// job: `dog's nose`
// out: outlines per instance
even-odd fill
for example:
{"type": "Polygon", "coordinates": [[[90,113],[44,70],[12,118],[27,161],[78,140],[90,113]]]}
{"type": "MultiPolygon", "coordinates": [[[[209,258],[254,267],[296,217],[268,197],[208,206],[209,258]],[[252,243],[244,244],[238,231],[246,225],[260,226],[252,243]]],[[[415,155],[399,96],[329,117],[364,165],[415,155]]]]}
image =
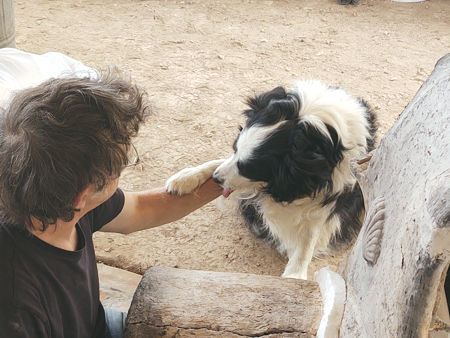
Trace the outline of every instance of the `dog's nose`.
{"type": "Polygon", "coordinates": [[[213,181],[218,184],[221,185],[224,183],[224,179],[214,173],[212,179],[213,177],[213,181]]]}

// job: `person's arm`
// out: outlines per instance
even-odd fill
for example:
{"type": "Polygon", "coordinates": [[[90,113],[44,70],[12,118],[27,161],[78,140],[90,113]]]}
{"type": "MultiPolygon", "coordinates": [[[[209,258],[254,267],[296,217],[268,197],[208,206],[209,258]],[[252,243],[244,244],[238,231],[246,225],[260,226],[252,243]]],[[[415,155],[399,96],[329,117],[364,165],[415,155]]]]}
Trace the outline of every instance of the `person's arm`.
{"type": "Polygon", "coordinates": [[[154,227],[175,221],[185,216],[221,195],[222,188],[210,179],[193,192],[182,196],[177,196],[169,194],[163,187],[141,192],[124,192],[125,198],[124,207],[117,217],[102,227],[99,231],[108,232],[115,232],[125,234],[154,227]]]}

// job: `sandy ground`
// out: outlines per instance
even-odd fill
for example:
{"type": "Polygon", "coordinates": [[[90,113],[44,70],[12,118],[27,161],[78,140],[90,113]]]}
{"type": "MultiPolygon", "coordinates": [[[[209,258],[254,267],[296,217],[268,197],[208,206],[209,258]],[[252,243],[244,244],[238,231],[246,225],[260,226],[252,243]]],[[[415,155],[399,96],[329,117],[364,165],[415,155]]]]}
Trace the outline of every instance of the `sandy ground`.
{"type": "MultiPolygon", "coordinates": [[[[450,0],[435,0],[418,3],[401,3],[378,0],[361,0],[358,6],[341,6],[335,0],[223,1],[51,0],[15,0],[16,47],[32,52],[60,51],[98,69],[114,65],[128,73],[147,90],[154,112],[143,127],[135,143],[144,161],[140,167],[124,171],[120,186],[129,190],[141,190],[162,185],[170,175],[183,168],[230,155],[232,142],[243,119],[244,100],[248,96],[281,85],[291,86],[296,78],[317,78],[334,85],[342,86],[355,95],[365,98],[379,114],[381,136],[389,129],[433,69],[437,60],[450,50],[450,0]]],[[[240,220],[220,211],[213,202],[177,222],[126,236],[115,234],[100,233],[95,236],[98,259],[107,264],[140,273],[152,266],[161,265],[182,268],[278,275],[283,271],[286,260],[263,242],[252,237],[240,220]]],[[[339,259],[315,259],[309,272],[323,266],[334,266],[339,259]]]]}

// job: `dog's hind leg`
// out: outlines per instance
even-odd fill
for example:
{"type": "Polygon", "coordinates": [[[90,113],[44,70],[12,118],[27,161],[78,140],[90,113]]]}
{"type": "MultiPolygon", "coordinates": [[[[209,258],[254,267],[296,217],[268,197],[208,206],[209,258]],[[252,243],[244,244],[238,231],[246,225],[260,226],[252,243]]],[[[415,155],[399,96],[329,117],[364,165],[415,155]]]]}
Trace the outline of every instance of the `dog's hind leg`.
{"type": "Polygon", "coordinates": [[[224,162],[224,158],[220,160],[215,160],[207,162],[195,167],[190,168],[186,168],[178,172],[172,176],[167,180],[165,185],[166,189],[170,194],[175,195],[182,195],[187,194],[192,192],[200,186],[211,177],[213,173],[218,166],[224,162]]]}
{"type": "Polygon", "coordinates": [[[308,267],[312,259],[320,234],[320,228],[314,225],[309,227],[303,228],[301,234],[298,238],[298,243],[296,247],[290,255],[288,252],[289,260],[281,277],[288,278],[307,279],[308,267]]]}

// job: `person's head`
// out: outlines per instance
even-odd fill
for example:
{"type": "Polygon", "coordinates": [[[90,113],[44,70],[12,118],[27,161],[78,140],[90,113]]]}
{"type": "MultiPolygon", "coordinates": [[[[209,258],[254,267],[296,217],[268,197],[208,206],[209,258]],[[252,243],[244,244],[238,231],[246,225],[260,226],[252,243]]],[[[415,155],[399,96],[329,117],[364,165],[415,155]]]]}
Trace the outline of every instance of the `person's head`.
{"type": "Polygon", "coordinates": [[[144,93],[128,81],[123,79],[115,71],[101,74],[96,79],[84,78],[63,78],[50,80],[36,87],[24,90],[15,95],[6,111],[0,118],[0,209],[4,216],[19,226],[26,228],[32,228],[31,218],[37,219],[42,225],[42,230],[59,220],[66,221],[72,220],[77,209],[75,205],[80,192],[92,185],[99,193],[111,182],[117,179],[128,162],[127,152],[131,144],[131,138],[137,134],[140,125],[148,111],[144,98],[144,93]]]}

